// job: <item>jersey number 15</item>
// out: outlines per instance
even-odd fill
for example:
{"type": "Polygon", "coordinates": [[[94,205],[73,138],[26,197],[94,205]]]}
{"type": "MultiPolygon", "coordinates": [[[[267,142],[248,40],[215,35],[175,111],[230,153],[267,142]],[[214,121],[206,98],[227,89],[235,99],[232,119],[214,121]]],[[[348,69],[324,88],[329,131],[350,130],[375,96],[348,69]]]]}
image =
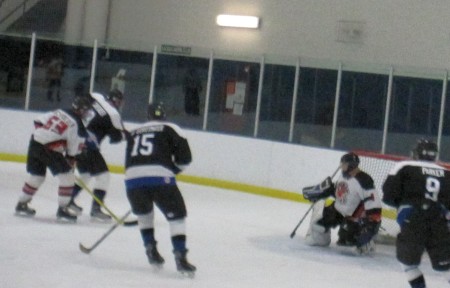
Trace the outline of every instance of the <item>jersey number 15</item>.
{"type": "Polygon", "coordinates": [[[139,156],[137,155],[147,156],[151,155],[153,151],[153,146],[152,139],[153,139],[155,135],[153,134],[139,134],[134,137],[134,143],[133,148],[131,154],[132,157],[139,156]]]}

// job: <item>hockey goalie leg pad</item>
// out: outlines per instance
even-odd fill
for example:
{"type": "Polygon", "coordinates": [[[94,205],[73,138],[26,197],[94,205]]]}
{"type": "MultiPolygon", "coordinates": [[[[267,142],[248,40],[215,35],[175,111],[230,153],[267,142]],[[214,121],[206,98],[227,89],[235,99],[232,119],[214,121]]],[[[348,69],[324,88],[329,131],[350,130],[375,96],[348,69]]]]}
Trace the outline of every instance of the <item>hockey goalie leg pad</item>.
{"type": "Polygon", "coordinates": [[[321,225],[317,223],[323,216],[323,211],[325,203],[325,200],[320,200],[315,203],[313,209],[311,219],[310,226],[306,235],[305,240],[306,244],[312,246],[321,246],[325,247],[330,245],[331,241],[331,234],[330,230],[321,225]]]}
{"type": "Polygon", "coordinates": [[[319,246],[326,247],[330,245],[331,241],[331,234],[330,230],[316,223],[312,224],[311,224],[310,228],[307,233],[305,239],[306,244],[310,246],[319,246]]]}

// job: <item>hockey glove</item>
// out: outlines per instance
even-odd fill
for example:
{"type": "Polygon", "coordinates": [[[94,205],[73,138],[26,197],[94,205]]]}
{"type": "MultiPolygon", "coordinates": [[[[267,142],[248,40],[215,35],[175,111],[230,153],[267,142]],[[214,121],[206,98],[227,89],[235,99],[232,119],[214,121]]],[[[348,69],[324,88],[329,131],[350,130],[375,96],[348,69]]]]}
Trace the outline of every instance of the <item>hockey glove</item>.
{"type": "Polygon", "coordinates": [[[371,221],[367,219],[362,219],[360,222],[360,232],[358,236],[356,237],[357,241],[357,247],[360,247],[365,245],[369,243],[376,234],[377,234],[381,224],[380,222],[371,221]]]}
{"type": "Polygon", "coordinates": [[[330,177],[327,177],[326,179],[319,184],[314,186],[309,186],[302,189],[302,191],[304,198],[312,202],[315,202],[321,199],[323,199],[327,198],[333,194],[335,189],[334,185],[332,182],[330,177]]]}
{"type": "Polygon", "coordinates": [[[407,223],[409,223],[409,218],[412,213],[414,208],[410,205],[401,205],[398,210],[397,217],[397,222],[401,228],[407,223]]]}

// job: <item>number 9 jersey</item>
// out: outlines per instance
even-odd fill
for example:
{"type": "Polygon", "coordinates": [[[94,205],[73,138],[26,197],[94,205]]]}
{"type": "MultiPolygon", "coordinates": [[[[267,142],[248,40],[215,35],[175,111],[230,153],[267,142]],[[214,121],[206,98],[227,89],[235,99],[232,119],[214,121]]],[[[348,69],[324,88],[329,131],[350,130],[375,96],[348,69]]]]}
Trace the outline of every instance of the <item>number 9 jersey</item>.
{"type": "Polygon", "coordinates": [[[390,172],[383,186],[383,202],[390,206],[398,208],[402,205],[410,205],[418,207],[424,204],[430,205],[433,203],[439,206],[441,205],[450,210],[450,171],[432,162],[424,161],[403,161],[394,166],[390,172]]]}

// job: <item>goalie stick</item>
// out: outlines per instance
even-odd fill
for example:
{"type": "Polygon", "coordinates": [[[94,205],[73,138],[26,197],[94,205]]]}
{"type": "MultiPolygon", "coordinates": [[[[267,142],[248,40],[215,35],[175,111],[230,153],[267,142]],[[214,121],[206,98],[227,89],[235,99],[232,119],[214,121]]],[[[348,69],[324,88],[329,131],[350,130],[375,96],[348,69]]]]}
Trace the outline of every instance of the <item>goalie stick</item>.
{"type": "Polygon", "coordinates": [[[119,219],[119,221],[109,228],[109,230],[104,233],[94,244],[89,247],[84,246],[80,241],[79,246],[80,251],[86,254],[89,254],[101,243],[118,227],[123,223],[124,223],[125,219],[130,215],[131,211],[130,209],[123,217],[119,219]]]}
{"type": "MultiPolygon", "coordinates": [[[[313,202],[303,216],[298,223],[294,229],[291,233],[290,236],[290,238],[293,238],[295,235],[297,230],[303,222],[304,221],[306,217],[310,212],[313,208],[316,202],[313,202]]],[[[340,166],[338,166],[338,167],[330,177],[331,179],[334,178],[334,177],[340,169],[340,166]]]]}
{"type": "Polygon", "coordinates": [[[76,181],[84,190],[88,192],[95,201],[108,212],[109,215],[118,223],[120,222],[121,225],[128,226],[134,226],[138,224],[138,220],[126,221],[121,221],[115,213],[114,213],[96,196],[95,195],[91,189],[85,184],[83,180],[82,180],[78,177],[76,177],[76,181]]]}

